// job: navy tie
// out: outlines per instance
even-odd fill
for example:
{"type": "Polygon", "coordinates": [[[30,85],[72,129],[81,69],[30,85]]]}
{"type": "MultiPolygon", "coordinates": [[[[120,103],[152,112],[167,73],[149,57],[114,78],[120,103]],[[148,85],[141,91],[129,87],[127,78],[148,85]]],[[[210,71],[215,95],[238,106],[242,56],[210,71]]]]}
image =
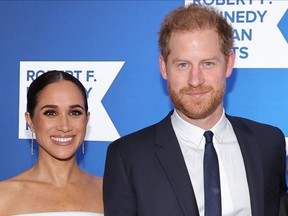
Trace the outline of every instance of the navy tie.
{"type": "Polygon", "coordinates": [[[213,132],[211,131],[207,131],[203,134],[206,139],[205,149],[204,160],[204,184],[205,200],[204,204],[205,208],[205,216],[221,216],[221,196],[220,183],[219,168],[217,154],[213,145],[213,132]]]}

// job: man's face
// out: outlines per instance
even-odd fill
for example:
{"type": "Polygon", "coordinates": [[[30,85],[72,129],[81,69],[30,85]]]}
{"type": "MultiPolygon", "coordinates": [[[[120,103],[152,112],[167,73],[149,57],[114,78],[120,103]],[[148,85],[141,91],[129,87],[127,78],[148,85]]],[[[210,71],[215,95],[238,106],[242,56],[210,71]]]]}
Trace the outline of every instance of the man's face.
{"type": "Polygon", "coordinates": [[[177,110],[182,117],[195,120],[198,119],[203,119],[223,109],[223,100],[226,84],[226,78],[229,77],[232,71],[234,60],[234,55],[232,50],[227,62],[225,62],[225,57],[221,51],[218,36],[214,29],[191,32],[178,32],[172,34],[169,44],[170,53],[166,61],[160,56],[159,61],[162,77],[167,80],[168,84],[169,95],[177,110]]]}

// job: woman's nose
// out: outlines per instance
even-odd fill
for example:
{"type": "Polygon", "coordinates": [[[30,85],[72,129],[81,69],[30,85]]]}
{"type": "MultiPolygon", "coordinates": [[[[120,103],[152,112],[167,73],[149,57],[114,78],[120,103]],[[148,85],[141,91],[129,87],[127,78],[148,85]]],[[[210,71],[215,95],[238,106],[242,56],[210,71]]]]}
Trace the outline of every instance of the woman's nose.
{"type": "Polygon", "coordinates": [[[71,130],[71,126],[69,122],[69,117],[65,115],[61,115],[59,118],[58,126],[57,129],[63,131],[63,132],[67,132],[71,130]]]}

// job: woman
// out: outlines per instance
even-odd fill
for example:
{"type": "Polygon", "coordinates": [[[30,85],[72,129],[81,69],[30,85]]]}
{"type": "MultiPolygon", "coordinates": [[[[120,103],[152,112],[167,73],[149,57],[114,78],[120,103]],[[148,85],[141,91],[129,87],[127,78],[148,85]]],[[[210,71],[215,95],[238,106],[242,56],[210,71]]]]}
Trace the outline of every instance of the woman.
{"type": "Polygon", "coordinates": [[[81,215],[83,214],[102,215],[103,210],[102,191],[102,178],[93,176],[80,169],[77,163],[75,154],[77,150],[83,143],[90,114],[88,111],[88,104],[84,86],[74,77],[62,71],[50,71],[40,76],[32,82],[29,88],[27,96],[27,111],[25,115],[27,123],[33,135],[35,133],[39,148],[38,160],[33,167],[17,176],[0,183],[0,215],[10,215],[30,213],[39,215],[46,214],[71,214],[81,215]]]}

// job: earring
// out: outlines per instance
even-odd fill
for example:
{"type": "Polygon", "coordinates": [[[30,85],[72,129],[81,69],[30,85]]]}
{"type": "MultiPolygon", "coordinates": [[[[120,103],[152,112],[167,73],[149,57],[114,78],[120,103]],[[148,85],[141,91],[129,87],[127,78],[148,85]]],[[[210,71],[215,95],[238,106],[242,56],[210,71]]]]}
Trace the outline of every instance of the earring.
{"type": "Polygon", "coordinates": [[[85,145],[83,140],[82,147],[82,153],[84,156],[85,150],[85,145]]]}
{"type": "Polygon", "coordinates": [[[34,153],[34,133],[32,130],[32,134],[31,145],[31,154],[33,157],[34,153]]]}

